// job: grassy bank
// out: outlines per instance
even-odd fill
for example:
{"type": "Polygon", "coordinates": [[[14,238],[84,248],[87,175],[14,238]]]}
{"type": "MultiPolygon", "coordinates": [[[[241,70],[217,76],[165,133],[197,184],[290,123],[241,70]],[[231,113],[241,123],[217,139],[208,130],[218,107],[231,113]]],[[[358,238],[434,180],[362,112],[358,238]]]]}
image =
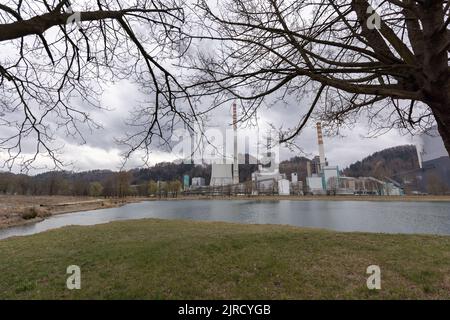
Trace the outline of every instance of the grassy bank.
{"type": "Polygon", "coordinates": [[[123,299],[312,299],[359,298],[363,299],[412,298],[450,298],[450,237],[403,235],[389,235],[346,233],[278,226],[241,225],[221,223],[151,220],[139,220],[113,223],[88,227],[70,227],[27,237],[9,239],[0,241],[0,298],[27,298],[70,299],[74,298],[123,299]],[[380,265],[382,274],[382,291],[369,291],[366,286],[366,268],[373,264],[380,265]],[[82,289],[73,291],[65,290],[66,268],[70,265],[81,266],[82,289]]]}

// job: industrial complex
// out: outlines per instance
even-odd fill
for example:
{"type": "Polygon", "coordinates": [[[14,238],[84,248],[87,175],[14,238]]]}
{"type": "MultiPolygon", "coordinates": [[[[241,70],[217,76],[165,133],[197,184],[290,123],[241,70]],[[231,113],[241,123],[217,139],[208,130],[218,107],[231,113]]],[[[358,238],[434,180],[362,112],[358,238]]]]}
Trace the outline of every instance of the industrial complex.
{"type": "Polygon", "coordinates": [[[417,144],[417,150],[419,162],[419,168],[408,172],[404,172],[399,174],[394,177],[395,179],[403,182],[403,184],[411,193],[422,194],[432,193],[437,194],[445,194],[450,192],[450,158],[439,134],[436,126],[434,126],[419,137],[417,144]]]}
{"type": "Polygon", "coordinates": [[[257,158],[257,169],[251,175],[251,181],[240,181],[239,176],[238,150],[237,145],[238,138],[237,121],[237,108],[234,102],[233,107],[234,151],[233,156],[233,163],[213,163],[211,167],[211,178],[208,186],[204,177],[192,177],[192,184],[188,185],[190,177],[185,177],[184,192],[194,194],[211,194],[215,195],[228,194],[265,195],[347,195],[400,196],[404,194],[404,187],[414,180],[416,192],[426,193],[427,185],[436,178],[443,179],[442,183],[450,188],[450,160],[443,145],[442,141],[438,135],[427,134],[421,137],[422,144],[418,148],[418,154],[420,166],[417,170],[393,177],[386,177],[382,179],[371,177],[350,177],[344,176],[337,165],[330,165],[325,155],[325,148],[321,122],[316,123],[317,132],[318,154],[311,160],[307,162],[307,175],[303,176],[296,172],[292,173],[289,181],[286,174],[280,172],[279,165],[270,147],[272,138],[267,138],[267,150],[261,160],[257,158]]]}

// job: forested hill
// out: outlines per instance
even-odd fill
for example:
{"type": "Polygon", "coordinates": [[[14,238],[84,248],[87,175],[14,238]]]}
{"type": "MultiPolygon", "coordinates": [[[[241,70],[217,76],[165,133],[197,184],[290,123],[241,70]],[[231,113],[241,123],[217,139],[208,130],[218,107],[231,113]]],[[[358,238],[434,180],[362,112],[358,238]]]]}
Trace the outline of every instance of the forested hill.
{"type": "MultiPolygon", "coordinates": [[[[127,172],[115,172],[107,170],[96,170],[76,173],[64,171],[48,172],[33,176],[0,172],[0,194],[56,195],[70,195],[113,196],[131,194],[146,195],[149,189],[153,188],[155,181],[173,182],[174,188],[181,184],[183,175],[187,175],[191,177],[204,177],[208,185],[209,183],[211,171],[211,165],[198,165],[163,162],[150,168],[134,169],[127,172]],[[130,189],[130,185],[135,187],[130,189]]],[[[372,176],[380,178],[389,177],[397,173],[412,170],[418,167],[416,151],[415,146],[403,146],[383,150],[353,164],[343,172],[348,176],[372,176]]],[[[288,179],[291,179],[291,173],[296,172],[300,181],[305,180],[308,158],[297,156],[280,163],[280,172],[286,174],[288,179]]],[[[251,180],[251,174],[258,169],[255,164],[239,165],[240,181],[243,182],[251,180]]],[[[250,160],[246,154],[246,163],[250,160]]]]}
{"type": "Polygon", "coordinates": [[[416,146],[412,145],[406,145],[385,149],[375,153],[367,157],[362,160],[350,165],[349,167],[344,170],[344,174],[351,177],[372,176],[378,178],[390,177],[398,173],[405,172],[419,168],[416,146]]]}

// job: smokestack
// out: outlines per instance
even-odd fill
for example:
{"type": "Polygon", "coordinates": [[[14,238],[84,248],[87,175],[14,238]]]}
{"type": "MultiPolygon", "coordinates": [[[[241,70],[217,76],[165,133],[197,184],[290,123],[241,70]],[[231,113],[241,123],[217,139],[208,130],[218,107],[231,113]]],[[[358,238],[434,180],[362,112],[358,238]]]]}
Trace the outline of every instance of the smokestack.
{"type": "Polygon", "coordinates": [[[238,154],[238,150],[237,129],[237,108],[236,103],[233,103],[233,120],[234,140],[234,153],[233,174],[233,184],[239,184],[239,171],[238,154]]]}
{"type": "Polygon", "coordinates": [[[318,144],[319,146],[320,165],[320,169],[323,170],[326,166],[325,154],[323,140],[322,127],[320,122],[318,122],[317,125],[318,144]]]}

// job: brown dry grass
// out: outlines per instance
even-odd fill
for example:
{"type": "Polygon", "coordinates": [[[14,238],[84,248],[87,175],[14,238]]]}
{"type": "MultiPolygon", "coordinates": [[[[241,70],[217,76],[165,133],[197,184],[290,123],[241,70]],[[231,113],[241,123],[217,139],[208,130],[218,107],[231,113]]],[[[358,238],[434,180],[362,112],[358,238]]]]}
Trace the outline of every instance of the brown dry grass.
{"type": "Polygon", "coordinates": [[[39,221],[49,216],[59,214],[81,211],[93,210],[120,206],[126,203],[142,200],[137,198],[117,199],[106,199],[87,197],[55,196],[33,196],[11,195],[0,195],[0,228],[15,226],[39,221]]]}
{"type": "Polygon", "coordinates": [[[321,200],[324,201],[404,201],[409,202],[416,201],[420,202],[425,201],[431,202],[440,201],[450,202],[450,196],[408,196],[398,197],[376,196],[231,196],[233,197],[221,196],[214,197],[206,196],[180,196],[176,198],[139,198],[131,197],[124,199],[108,199],[88,197],[58,196],[33,196],[11,195],[0,195],[0,228],[10,227],[12,226],[35,222],[52,215],[81,211],[93,210],[120,206],[132,202],[136,202],[144,200],[165,200],[169,201],[184,200],[197,200],[201,199],[218,200],[245,200],[249,199],[254,200],[284,200],[307,201],[321,200]],[[39,213],[33,218],[24,219],[24,215],[31,207],[39,213]]]}

